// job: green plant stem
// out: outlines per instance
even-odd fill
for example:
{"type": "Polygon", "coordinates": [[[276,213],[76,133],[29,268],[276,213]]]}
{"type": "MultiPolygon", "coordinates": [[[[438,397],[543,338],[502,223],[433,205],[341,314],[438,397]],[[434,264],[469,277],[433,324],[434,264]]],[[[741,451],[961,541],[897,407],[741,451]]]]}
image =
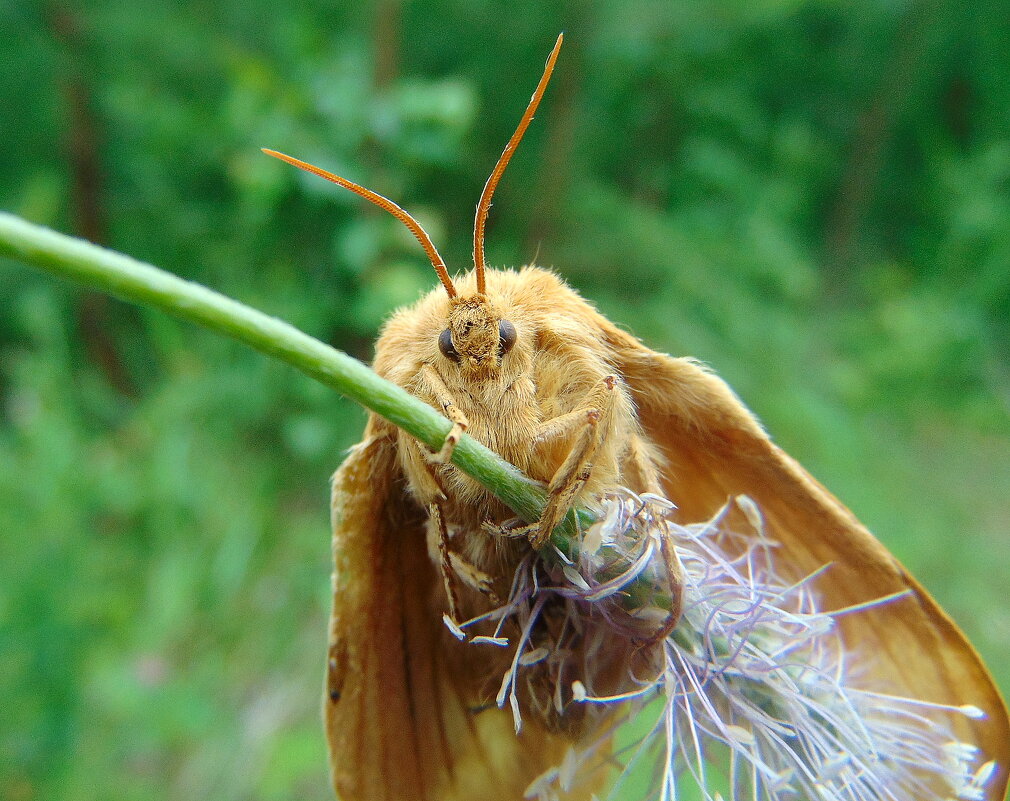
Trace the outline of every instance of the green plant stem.
{"type": "MultiPolygon", "coordinates": [[[[207,288],[121,254],[23,220],[8,213],[0,212],[0,254],[131,302],[146,305],[199,324],[244,343],[261,352],[285,362],[394,423],[433,450],[440,448],[453,424],[427,404],[377,374],[360,361],[312,337],[290,325],[207,288]]],[[[547,500],[545,490],[484,445],[464,434],[454,451],[451,462],[491,491],[525,521],[537,521],[547,500]]],[[[576,525],[570,516],[556,531],[553,542],[568,553],[576,525]]],[[[587,523],[591,518],[588,512],[579,512],[587,523]]]]}

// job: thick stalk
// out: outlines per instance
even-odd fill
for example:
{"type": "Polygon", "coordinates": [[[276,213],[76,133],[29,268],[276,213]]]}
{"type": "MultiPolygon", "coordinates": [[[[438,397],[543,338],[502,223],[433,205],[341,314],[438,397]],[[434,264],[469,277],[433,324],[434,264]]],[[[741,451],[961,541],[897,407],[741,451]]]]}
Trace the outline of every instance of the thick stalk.
{"type": "MultiPolygon", "coordinates": [[[[360,361],[308,335],[289,324],[207,288],[121,254],[22,220],[11,214],[0,212],[0,254],[131,302],[146,305],[199,324],[244,343],[261,352],[285,362],[375,412],[437,451],[453,424],[427,404],[377,374],[360,361]]],[[[452,462],[492,492],[525,521],[537,521],[545,505],[546,491],[484,445],[464,434],[453,453],[452,462]]],[[[566,552],[570,550],[574,525],[571,516],[557,530],[552,541],[566,552]]],[[[580,513],[589,522],[588,513],[580,513]]]]}

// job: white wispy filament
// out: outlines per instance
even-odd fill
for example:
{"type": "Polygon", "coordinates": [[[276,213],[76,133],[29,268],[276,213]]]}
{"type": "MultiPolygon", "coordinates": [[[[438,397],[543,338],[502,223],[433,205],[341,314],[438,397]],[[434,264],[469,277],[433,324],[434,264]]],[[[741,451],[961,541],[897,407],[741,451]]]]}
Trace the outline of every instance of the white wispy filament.
{"type": "Polygon", "coordinates": [[[996,769],[974,746],[957,741],[946,721],[950,714],[977,717],[983,713],[974,707],[952,708],[876,692],[849,668],[860,656],[846,652],[832,614],[819,611],[812,577],[788,583],[775,572],[775,545],[764,536],[759,509],[744,495],[733,502],[753,531],[729,531],[726,508],[706,524],[680,526],[671,519],[673,504],[662,498],[623,490],[601,500],[598,522],[584,533],[577,560],[530,555],[518,567],[507,603],[460,626],[458,633],[491,620],[494,634],[471,637],[472,644],[514,649],[496,701],[511,708],[517,731],[522,727],[524,710],[570,715],[575,707],[591,717],[587,739],[528,787],[526,798],[551,801],[584,782],[595,788],[606,773],[610,799],[674,801],[687,783],[697,785],[706,801],[729,798],[735,801],[905,801],[912,799],[983,801],[985,785],[996,769]],[[683,610],[672,634],[648,646],[650,633],[661,631],[669,613],[670,591],[660,552],[663,533],[671,535],[683,574],[683,610]],[[618,727],[629,720],[640,733],[631,744],[610,752],[618,727]],[[633,774],[653,776],[645,790],[633,790],[633,774]],[[616,667],[612,653],[635,654],[616,667]],[[613,646],[615,637],[627,640],[625,648],[613,646]]]}

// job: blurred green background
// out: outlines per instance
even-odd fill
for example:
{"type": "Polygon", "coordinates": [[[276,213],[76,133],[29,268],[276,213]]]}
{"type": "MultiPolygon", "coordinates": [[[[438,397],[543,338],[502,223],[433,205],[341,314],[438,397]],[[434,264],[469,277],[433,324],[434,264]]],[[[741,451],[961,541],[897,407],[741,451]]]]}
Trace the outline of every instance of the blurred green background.
{"type": "MultiPolygon", "coordinates": [[[[397,222],[351,195],[260,154],[265,145],[308,159],[391,196],[422,219],[454,270],[468,266],[473,208],[484,180],[523,110],[559,29],[567,36],[553,84],[497,195],[488,236],[489,264],[553,266],[609,316],[661,350],[701,357],[728,379],[781,443],[848,504],[941,600],[1010,690],[1007,541],[1010,440],[1010,21],[1002,0],[853,3],[842,0],[535,2],[243,2],[32,4],[13,3],[0,38],[0,207],[95,240],[238,297],[365,359],[383,317],[436,283],[421,251],[397,222]]],[[[327,478],[361,430],[362,412],[301,375],[203,331],[0,261],[0,797],[7,799],[329,799],[318,709],[329,575],[327,478]]]]}

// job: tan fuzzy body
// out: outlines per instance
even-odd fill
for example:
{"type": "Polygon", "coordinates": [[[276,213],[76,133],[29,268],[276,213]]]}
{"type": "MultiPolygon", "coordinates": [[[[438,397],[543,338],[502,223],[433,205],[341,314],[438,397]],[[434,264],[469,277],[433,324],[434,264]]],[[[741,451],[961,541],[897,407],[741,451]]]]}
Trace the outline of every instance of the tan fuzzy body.
{"type": "MultiPolygon", "coordinates": [[[[528,266],[518,271],[488,271],[486,295],[497,315],[512,322],[517,332],[517,343],[502,360],[498,375],[473,378],[444,357],[436,346],[438,336],[445,328],[451,302],[442,290],[434,290],[412,306],[399,310],[386,324],[376,346],[375,371],[438,408],[438,404],[419,377],[422,366],[428,365],[437,372],[469,421],[468,433],[537,481],[548,482],[571,448],[572,436],[538,443],[536,433],[547,422],[585,406],[606,377],[616,372],[600,342],[599,314],[552,272],[528,266]]],[[[398,431],[400,461],[409,488],[415,491],[424,484],[423,473],[433,468],[446,498],[446,512],[455,550],[476,567],[497,577],[511,577],[516,557],[527,544],[495,537],[481,531],[482,522],[500,523],[515,515],[470,477],[451,465],[429,466],[406,434],[398,431]]],[[[628,388],[620,383],[582,496],[589,497],[622,483],[640,491],[644,489],[625,467],[626,457],[634,448],[650,450],[641,433],[628,388]]],[[[456,281],[463,298],[472,293],[472,276],[456,281]]]]}

